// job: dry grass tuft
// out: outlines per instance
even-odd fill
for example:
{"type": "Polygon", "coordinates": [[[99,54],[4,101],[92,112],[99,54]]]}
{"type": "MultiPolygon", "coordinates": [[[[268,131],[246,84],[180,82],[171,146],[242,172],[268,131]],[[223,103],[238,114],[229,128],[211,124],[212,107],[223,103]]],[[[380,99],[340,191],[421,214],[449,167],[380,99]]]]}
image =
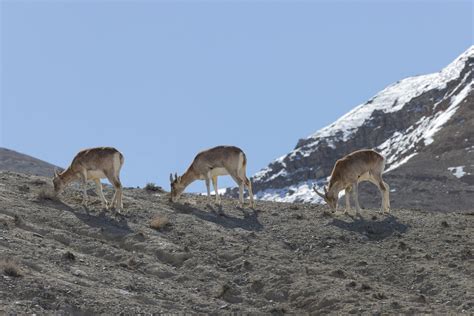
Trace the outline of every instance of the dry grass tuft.
{"type": "Polygon", "coordinates": [[[38,193],[38,199],[41,200],[51,200],[53,201],[58,199],[57,196],[53,190],[49,188],[46,187],[41,189],[40,190],[38,193]]]}
{"type": "Polygon", "coordinates": [[[6,258],[8,259],[4,259],[0,260],[0,268],[4,275],[12,277],[20,277],[23,275],[22,274],[19,267],[17,262],[10,258],[6,258]]]}
{"type": "Polygon", "coordinates": [[[150,222],[150,227],[158,230],[163,228],[169,224],[169,220],[168,217],[159,215],[156,215],[150,222]]]}

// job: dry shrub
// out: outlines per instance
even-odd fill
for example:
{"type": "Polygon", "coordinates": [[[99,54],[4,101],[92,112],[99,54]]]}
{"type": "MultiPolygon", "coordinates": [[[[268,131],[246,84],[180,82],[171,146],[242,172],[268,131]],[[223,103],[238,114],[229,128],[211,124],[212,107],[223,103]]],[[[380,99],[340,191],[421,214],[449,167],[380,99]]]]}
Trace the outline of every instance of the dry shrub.
{"type": "Polygon", "coordinates": [[[164,192],[163,188],[154,184],[155,183],[147,183],[145,187],[144,188],[146,191],[151,192],[164,192]]]}
{"type": "Polygon", "coordinates": [[[38,193],[38,199],[41,200],[57,200],[57,196],[54,191],[51,188],[45,187],[41,189],[40,189],[38,193]]]}
{"type": "Polygon", "coordinates": [[[152,219],[150,223],[150,227],[158,230],[168,225],[169,224],[169,220],[168,217],[159,215],[157,215],[152,219]]]}
{"type": "Polygon", "coordinates": [[[22,276],[18,263],[14,260],[10,258],[6,258],[8,259],[4,259],[0,260],[0,268],[4,275],[12,277],[18,277],[22,276]]]}

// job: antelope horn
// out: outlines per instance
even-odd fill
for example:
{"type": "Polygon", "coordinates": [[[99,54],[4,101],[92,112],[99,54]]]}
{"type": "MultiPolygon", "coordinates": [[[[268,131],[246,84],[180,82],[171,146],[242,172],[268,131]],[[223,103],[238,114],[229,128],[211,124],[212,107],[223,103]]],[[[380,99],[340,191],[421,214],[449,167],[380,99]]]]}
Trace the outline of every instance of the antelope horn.
{"type": "Polygon", "coordinates": [[[178,178],[177,173],[175,173],[175,180],[179,179],[178,178]]]}
{"type": "Polygon", "coordinates": [[[325,195],[327,195],[327,186],[322,187],[324,188],[325,195]]]}
{"type": "MultiPolygon", "coordinates": [[[[319,195],[321,198],[326,199],[326,196],[319,192],[317,190],[315,185],[313,185],[313,189],[317,195],[319,195]]],[[[325,192],[326,193],[327,193],[326,189],[324,186],[325,192]]]]}
{"type": "Polygon", "coordinates": [[[171,182],[175,181],[173,179],[172,173],[170,173],[170,182],[171,182]]]}

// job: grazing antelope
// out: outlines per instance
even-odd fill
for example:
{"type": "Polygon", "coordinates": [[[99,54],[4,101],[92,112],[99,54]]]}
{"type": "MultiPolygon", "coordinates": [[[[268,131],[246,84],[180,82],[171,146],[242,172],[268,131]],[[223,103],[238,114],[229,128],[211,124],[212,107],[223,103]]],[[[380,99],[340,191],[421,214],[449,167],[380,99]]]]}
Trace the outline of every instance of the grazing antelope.
{"type": "Polygon", "coordinates": [[[174,178],[170,173],[171,191],[171,201],[175,203],[187,186],[196,180],[205,180],[208,195],[210,199],[210,181],[212,178],[215,194],[216,203],[220,203],[217,184],[217,177],[223,175],[230,175],[239,187],[239,199],[242,206],[244,202],[243,196],[243,192],[245,185],[248,189],[250,200],[250,206],[253,207],[253,196],[251,183],[246,174],[246,167],[247,161],[245,153],[239,148],[232,146],[219,146],[203,151],[197,154],[192,163],[184,174],[178,177],[176,173],[174,178]]]}
{"type": "Polygon", "coordinates": [[[75,156],[70,166],[60,174],[56,171],[53,179],[54,189],[56,194],[60,193],[66,185],[75,180],[81,180],[83,187],[83,205],[87,206],[87,199],[86,184],[87,180],[93,180],[96,184],[98,194],[101,199],[104,208],[108,208],[109,206],[104,196],[100,179],[107,178],[114,187],[115,191],[110,207],[116,207],[119,211],[123,208],[122,197],[122,187],[119,176],[120,170],[124,162],[124,157],[117,149],[110,147],[99,147],[82,150],[75,156]]]}
{"type": "Polygon", "coordinates": [[[361,211],[358,199],[358,183],[362,181],[369,181],[377,186],[382,194],[382,205],[381,210],[384,212],[389,212],[390,205],[389,196],[389,185],[383,181],[382,176],[385,165],[385,158],[374,150],[364,150],[359,150],[347,155],[336,162],[331,174],[328,188],[324,187],[324,194],[317,191],[315,186],[313,186],[314,191],[321,197],[335,210],[337,210],[338,195],[341,190],[345,190],[345,199],[346,203],[345,214],[350,208],[350,199],[349,194],[352,190],[357,212],[361,211]]]}

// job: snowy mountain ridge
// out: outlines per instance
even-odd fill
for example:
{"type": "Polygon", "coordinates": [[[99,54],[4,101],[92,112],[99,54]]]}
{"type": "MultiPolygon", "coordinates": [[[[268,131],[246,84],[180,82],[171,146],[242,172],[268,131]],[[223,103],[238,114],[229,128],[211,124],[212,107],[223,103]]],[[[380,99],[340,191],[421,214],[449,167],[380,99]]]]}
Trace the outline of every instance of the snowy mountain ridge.
{"type": "Polygon", "coordinates": [[[437,73],[406,78],[388,86],[365,103],[358,106],[328,126],[323,128],[306,138],[299,141],[295,149],[274,161],[267,167],[256,173],[253,178],[258,199],[287,202],[301,201],[308,202],[320,202],[321,199],[312,192],[312,185],[321,186],[325,184],[331,171],[328,163],[324,166],[317,166],[322,162],[320,158],[332,158],[331,165],[351,148],[373,148],[382,153],[387,159],[386,172],[395,170],[417,155],[419,150],[431,144],[436,133],[450,120],[473,89],[473,74],[474,46],[473,45],[446,67],[437,73]],[[417,119],[406,126],[399,122],[404,112],[410,113],[408,120],[417,119]],[[368,136],[367,133],[380,134],[379,136],[368,136]]]}

